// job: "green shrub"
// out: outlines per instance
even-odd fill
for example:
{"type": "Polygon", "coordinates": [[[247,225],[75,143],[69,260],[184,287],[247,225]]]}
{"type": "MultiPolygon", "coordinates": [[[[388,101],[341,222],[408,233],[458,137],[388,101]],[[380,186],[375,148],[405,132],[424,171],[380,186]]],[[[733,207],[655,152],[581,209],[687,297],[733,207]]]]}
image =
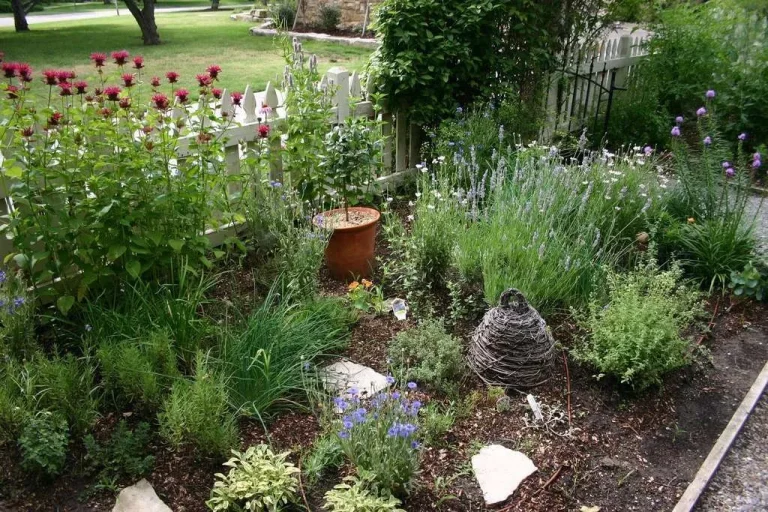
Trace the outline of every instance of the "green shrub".
{"type": "Polygon", "coordinates": [[[324,3],[320,5],[318,16],[317,26],[323,31],[329,33],[335,32],[338,28],[341,21],[342,14],[341,9],[338,5],[324,3]]]}
{"type": "Polygon", "coordinates": [[[690,363],[689,351],[690,343],[681,334],[704,312],[698,293],[681,283],[682,271],[678,264],[673,264],[669,270],[661,271],[654,259],[650,258],[647,262],[640,263],[635,270],[622,275],[609,270],[607,274],[607,301],[601,300],[596,296],[590,301],[586,315],[578,317],[579,325],[587,333],[572,351],[575,358],[596,368],[600,376],[611,375],[638,391],[661,383],[664,374],[690,363]]]}
{"type": "Polygon", "coordinates": [[[337,437],[327,435],[318,438],[314,443],[308,455],[303,459],[302,470],[308,483],[312,486],[320,480],[328,468],[337,468],[341,466],[343,462],[343,454],[337,437]]]}
{"type": "Polygon", "coordinates": [[[249,447],[245,452],[232,451],[233,455],[224,465],[231,468],[227,474],[217,474],[211,497],[206,503],[209,508],[214,511],[243,510],[258,511],[262,510],[274,511],[283,510],[291,504],[297,503],[299,485],[297,475],[299,471],[294,465],[286,461],[289,453],[274,454],[266,444],[249,447]]]}
{"type": "Polygon", "coordinates": [[[669,129],[659,125],[657,118],[662,117],[668,121],[686,112],[692,112],[700,106],[702,95],[709,89],[716,89],[718,97],[718,114],[722,117],[725,139],[734,146],[738,133],[746,131],[753,141],[765,141],[768,136],[768,107],[763,99],[768,95],[768,86],[764,78],[768,70],[768,50],[765,12],[760,13],[750,12],[734,0],[715,0],[706,2],[680,2],[670,8],[659,11],[659,19],[650,27],[653,35],[648,44],[649,55],[641,65],[635,67],[631,76],[627,98],[636,105],[629,105],[619,96],[619,109],[635,115],[611,115],[613,128],[611,140],[612,144],[667,142],[669,129]],[[635,138],[643,135],[637,128],[660,130],[644,139],[635,138]]]}
{"type": "Polygon", "coordinates": [[[292,29],[296,16],[296,7],[294,2],[287,1],[283,1],[276,4],[271,4],[272,14],[272,18],[276,20],[279,27],[288,30],[292,29]]]}
{"type": "Polygon", "coordinates": [[[102,378],[102,384],[106,392],[111,394],[116,403],[122,406],[130,405],[151,410],[160,406],[165,395],[174,380],[180,376],[176,363],[176,356],[170,339],[165,331],[157,331],[149,334],[147,338],[133,341],[106,341],[102,343],[97,352],[102,378]]]}
{"type": "Polygon", "coordinates": [[[279,304],[274,289],[259,308],[253,312],[242,327],[238,326],[226,334],[221,349],[222,368],[226,373],[230,398],[235,407],[242,413],[262,417],[305,398],[307,373],[304,367],[315,363],[324,355],[345,347],[351,316],[341,300],[321,298],[300,305],[291,303],[292,297],[281,297],[279,304]]]}
{"type": "Polygon", "coordinates": [[[20,434],[27,416],[35,414],[37,404],[37,397],[36,374],[30,373],[28,369],[20,363],[12,361],[0,366],[0,442],[7,441],[15,441],[20,434]]]}
{"type": "Polygon", "coordinates": [[[148,454],[148,445],[151,436],[149,423],[141,422],[134,430],[130,430],[125,421],[121,420],[108,441],[103,444],[98,443],[92,435],[88,435],[83,439],[87,451],[86,460],[90,470],[97,473],[97,479],[101,482],[113,482],[123,478],[134,480],[148,473],[154,464],[155,458],[148,454]]]}
{"type": "Polygon", "coordinates": [[[387,493],[383,496],[378,495],[366,488],[367,483],[354,477],[348,477],[344,480],[352,483],[342,483],[337,485],[325,494],[325,508],[330,511],[337,512],[404,512],[403,509],[398,508],[401,502],[390,494],[387,493]]]}
{"type": "Polygon", "coordinates": [[[398,333],[391,343],[388,351],[393,364],[403,368],[405,378],[419,382],[434,389],[444,391],[452,394],[456,392],[466,367],[462,354],[462,345],[461,340],[447,333],[441,321],[430,319],[424,321],[417,327],[398,333]]]}
{"type": "Polygon", "coordinates": [[[52,477],[61,473],[65,463],[69,438],[69,434],[66,420],[48,411],[41,411],[40,413],[30,416],[26,421],[18,441],[22,456],[22,466],[29,472],[52,477]]]}
{"type": "Polygon", "coordinates": [[[228,398],[225,384],[221,376],[212,371],[205,356],[198,354],[194,378],[190,380],[176,380],[170,394],[165,400],[162,411],[158,415],[160,426],[160,433],[175,449],[185,444],[192,444],[201,452],[207,455],[225,455],[237,442],[236,421],[228,406],[228,398]]]}
{"type": "MultiPolygon", "coordinates": [[[[412,480],[418,469],[420,444],[417,440],[418,416],[421,404],[418,400],[411,400],[407,392],[394,391],[377,394],[364,408],[359,402],[360,398],[354,389],[350,393],[335,399],[333,407],[343,413],[342,419],[335,419],[333,426],[338,436],[342,451],[355,468],[359,476],[370,478],[372,485],[381,492],[388,492],[398,496],[406,496],[412,485],[412,480]]],[[[410,382],[407,387],[414,390],[417,384],[410,382]]]]}

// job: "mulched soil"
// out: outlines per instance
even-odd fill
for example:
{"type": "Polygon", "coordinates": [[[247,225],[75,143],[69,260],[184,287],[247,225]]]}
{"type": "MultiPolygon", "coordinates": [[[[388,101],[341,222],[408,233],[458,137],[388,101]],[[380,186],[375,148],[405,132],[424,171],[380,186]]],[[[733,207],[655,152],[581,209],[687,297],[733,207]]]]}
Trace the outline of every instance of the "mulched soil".
{"type": "MultiPolygon", "coordinates": [[[[661,390],[634,397],[611,380],[596,380],[590,371],[558,357],[550,382],[531,391],[552,419],[547,427],[533,425],[524,393],[510,392],[511,409],[500,413],[477,378],[462,383],[463,396],[474,396],[476,407],[458,421],[438,446],[425,447],[416,490],[403,506],[408,512],[486,510],[480,491],[471,474],[470,458],[483,444],[496,443],[525,452],[538,467],[507,503],[489,508],[500,512],[579,510],[581,506],[600,506],[602,512],[670,510],[689,482],[768,357],[768,306],[714,298],[709,311],[717,310],[713,331],[701,342],[709,354],[694,365],[671,376],[661,390]]],[[[87,496],[83,493],[95,483],[79,475],[83,447],[72,445],[71,472],[50,483],[31,480],[20,470],[18,449],[5,444],[0,451],[0,510],[111,510],[115,495],[107,491],[87,496]]],[[[157,462],[148,478],[160,497],[175,511],[203,511],[216,473],[223,470],[222,460],[206,459],[191,451],[172,452],[159,439],[151,446],[157,462]]],[[[319,424],[310,414],[290,412],[279,415],[265,430],[258,420],[241,421],[241,443],[243,447],[270,439],[277,450],[303,451],[319,435],[319,424]]],[[[397,332],[411,326],[413,321],[400,322],[390,316],[363,316],[354,328],[345,357],[383,372],[386,368],[386,345],[397,332]]],[[[246,263],[227,277],[214,292],[214,296],[244,306],[254,303],[251,296],[261,293],[254,270],[246,263]]],[[[340,475],[332,475],[317,488],[304,491],[311,509],[319,511],[322,493],[339,481],[340,475]]],[[[560,318],[552,321],[554,337],[567,348],[575,327],[560,318]]],[[[324,294],[345,295],[347,285],[333,281],[323,272],[320,283],[324,294]]],[[[105,438],[121,416],[113,414],[101,418],[96,427],[96,438],[105,438]]],[[[421,401],[439,400],[424,394],[421,401]]],[[[118,482],[119,488],[134,482],[118,482]]]]}

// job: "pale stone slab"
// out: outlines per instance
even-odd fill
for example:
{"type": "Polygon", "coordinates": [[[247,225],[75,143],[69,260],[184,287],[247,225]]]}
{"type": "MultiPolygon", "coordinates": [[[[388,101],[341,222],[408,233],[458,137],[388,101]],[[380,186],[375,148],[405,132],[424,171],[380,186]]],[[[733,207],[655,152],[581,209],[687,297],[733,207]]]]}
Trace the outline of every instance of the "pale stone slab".
{"type": "Polygon", "coordinates": [[[348,392],[354,387],[362,397],[370,397],[387,388],[389,385],[385,376],[368,367],[349,361],[340,361],[328,366],[324,369],[326,385],[337,391],[340,394],[348,392]]]}
{"type": "Polygon", "coordinates": [[[500,445],[490,445],[482,448],[478,454],[472,457],[472,466],[476,479],[482,490],[486,505],[490,505],[502,502],[512,495],[522,481],[538,469],[529,458],[521,452],[511,450],[500,445]]]}
{"type": "Polygon", "coordinates": [[[115,505],[111,512],[172,512],[170,508],[160,500],[152,487],[146,479],[142,479],[134,485],[123,489],[119,494],[115,505]]]}

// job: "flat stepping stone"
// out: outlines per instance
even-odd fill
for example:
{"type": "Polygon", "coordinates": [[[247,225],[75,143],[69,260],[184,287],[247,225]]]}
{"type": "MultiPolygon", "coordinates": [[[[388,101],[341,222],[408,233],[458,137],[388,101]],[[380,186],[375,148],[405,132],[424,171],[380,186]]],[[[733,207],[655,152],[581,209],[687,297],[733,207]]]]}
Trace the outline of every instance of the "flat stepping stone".
{"type": "Polygon", "coordinates": [[[371,397],[388,387],[387,378],[369,367],[349,361],[340,361],[323,368],[325,385],[334,390],[339,394],[349,393],[349,389],[356,389],[361,397],[371,397]]]}
{"type": "Polygon", "coordinates": [[[122,489],[118,496],[117,500],[112,512],[172,512],[170,508],[158,497],[153,488],[146,479],[142,479],[134,485],[122,489]]]}
{"type": "Polygon", "coordinates": [[[482,448],[478,454],[473,456],[471,462],[476,479],[481,488],[486,505],[490,505],[502,502],[509,498],[525,479],[537,470],[532,461],[524,454],[518,451],[514,451],[500,445],[490,445],[482,448]]]}

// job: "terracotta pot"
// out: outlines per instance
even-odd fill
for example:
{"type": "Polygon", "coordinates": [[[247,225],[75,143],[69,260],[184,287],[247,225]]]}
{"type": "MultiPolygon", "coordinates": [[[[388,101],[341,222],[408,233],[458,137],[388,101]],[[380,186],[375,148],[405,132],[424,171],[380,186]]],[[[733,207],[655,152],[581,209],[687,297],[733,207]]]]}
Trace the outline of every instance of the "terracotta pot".
{"type": "MultiPolygon", "coordinates": [[[[330,272],[333,277],[340,280],[348,280],[366,277],[370,277],[375,263],[375,246],[376,226],[380,218],[380,213],[376,209],[364,207],[349,207],[350,213],[355,212],[365,213],[371,216],[371,220],[356,226],[334,228],[333,233],[325,250],[325,259],[330,272]]],[[[324,212],[312,219],[316,226],[324,227],[321,218],[340,212],[344,212],[343,208],[324,212]]]]}

